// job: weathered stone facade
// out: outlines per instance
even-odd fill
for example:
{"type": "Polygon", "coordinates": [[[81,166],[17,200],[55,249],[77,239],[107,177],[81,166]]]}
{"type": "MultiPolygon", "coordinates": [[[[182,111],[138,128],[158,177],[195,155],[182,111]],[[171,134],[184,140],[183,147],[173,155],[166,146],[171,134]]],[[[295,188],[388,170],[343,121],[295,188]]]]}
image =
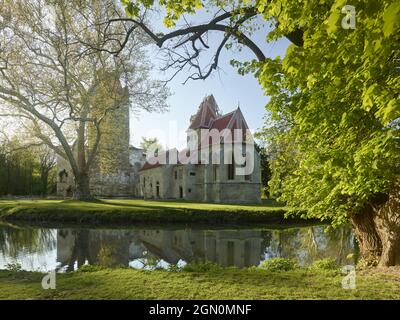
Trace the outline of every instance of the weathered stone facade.
{"type": "MultiPolygon", "coordinates": [[[[260,158],[258,153],[254,150],[254,169],[251,174],[245,175],[233,174],[240,165],[235,163],[229,164],[224,161],[225,152],[223,143],[215,149],[207,145],[207,152],[210,159],[214,159],[213,163],[203,164],[199,161],[186,164],[179,163],[175,164],[155,164],[151,161],[146,163],[140,171],[140,182],[144,198],[149,199],[181,199],[197,201],[224,203],[259,203],[261,199],[261,181],[260,158]],[[218,157],[219,161],[215,161],[218,157]]],[[[219,115],[217,106],[213,96],[209,96],[202,103],[196,115],[192,117],[190,126],[191,132],[204,128],[221,130],[228,129],[248,129],[247,125],[239,108],[231,113],[224,115],[219,115]]],[[[178,150],[174,149],[168,151],[164,158],[169,159],[172,153],[178,154],[178,150]]],[[[193,137],[188,135],[188,145],[193,137]]],[[[199,153],[193,156],[198,158],[199,153]]],[[[188,152],[187,149],[181,152],[188,152]]]]}
{"type": "MultiPolygon", "coordinates": [[[[90,183],[91,193],[96,196],[115,197],[141,197],[142,193],[139,181],[139,171],[145,161],[145,157],[144,150],[130,146],[128,150],[129,154],[129,165],[128,169],[122,170],[117,167],[112,172],[104,173],[97,169],[93,168],[90,172],[90,183]]],[[[58,175],[57,194],[62,197],[68,197],[72,196],[74,185],[74,178],[69,163],[61,157],[57,157],[57,161],[58,175]]]]}

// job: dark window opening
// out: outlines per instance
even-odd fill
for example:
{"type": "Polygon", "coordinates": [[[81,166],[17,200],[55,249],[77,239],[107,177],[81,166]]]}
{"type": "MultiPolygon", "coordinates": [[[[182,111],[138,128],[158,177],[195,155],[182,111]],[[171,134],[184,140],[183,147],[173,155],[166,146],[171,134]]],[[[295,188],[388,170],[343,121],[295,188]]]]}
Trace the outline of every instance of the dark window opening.
{"type": "Polygon", "coordinates": [[[215,164],[213,170],[214,180],[215,182],[217,179],[217,174],[218,168],[215,164]]]}
{"type": "Polygon", "coordinates": [[[194,172],[190,172],[190,176],[196,176],[196,173],[194,172]]]}
{"type": "Polygon", "coordinates": [[[235,171],[234,158],[233,153],[232,155],[231,164],[228,164],[228,180],[234,180],[235,175],[235,171]]]}
{"type": "Polygon", "coordinates": [[[181,187],[179,187],[179,196],[181,200],[183,197],[183,188],[181,187]]]}
{"type": "MultiPolygon", "coordinates": [[[[245,174],[245,181],[251,181],[251,174],[247,174],[246,176],[245,174]]],[[[247,162],[246,160],[242,167],[245,168],[246,168],[247,164],[247,162]]]]}
{"type": "Polygon", "coordinates": [[[65,181],[67,177],[68,179],[68,174],[65,169],[60,172],[59,173],[59,179],[61,183],[65,182],[67,181],[65,181]]]}
{"type": "Polygon", "coordinates": [[[235,261],[235,243],[232,241],[228,241],[227,244],[227,265],[229,266],[233,266],[235,261]]]}
{"type": "Polygon", "coordinates": [[[192,190],[189,188],[188,191],[190,194],[192,190]]]}

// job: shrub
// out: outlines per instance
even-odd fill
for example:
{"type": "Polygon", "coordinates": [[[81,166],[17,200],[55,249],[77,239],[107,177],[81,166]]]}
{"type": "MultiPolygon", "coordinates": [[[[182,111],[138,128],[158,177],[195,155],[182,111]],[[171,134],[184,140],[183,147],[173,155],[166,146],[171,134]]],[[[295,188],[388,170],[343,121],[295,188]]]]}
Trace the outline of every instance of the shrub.
{"type": "Polygon", "coordinates": [[[335,259],[330,258],[326,258],[324,259],[318,260],[314,262],[312,267],[319,270],[337,270],[339,266],[338,265],[335,259]]]}
{"type": "Polygon", "coordinates": [[[183,268],[177,264],[171,264],[169,265],[167,270],[171,272],[178,272],[182,271],[183,268]]]}
{"type": "Polygon", "coordinates": [[[87,265],[82,265],[78,270],[78,272],[94,272],[107,269],[106,268],[106,267],[99,265],[93,265],[85,264],[87,265]]]}
{"type": "Polygon", "coordinates": [[[217,271],[222,269],[222,267],[221,266],[209,261],[204,261],[206,262],[193,262],[188,264],[183,267],[183,271],[190,272],[202,272],[217,271]]]}
{"type": "Polygon", "coordinates": [[[21,264],[16,262],[17,263],[9,263],[5,266],[6,270],[12,271],[14,272],[18,272],[22,270],[22,268],[21,264]]]}
{"type": "Polygon", "coordinates": [[[271,271],[289,271],[298,268],[298,265],[296,261],[290,259],[282,258],[273,258],[262,262],[260,266],[262,268],[271,271]]]}

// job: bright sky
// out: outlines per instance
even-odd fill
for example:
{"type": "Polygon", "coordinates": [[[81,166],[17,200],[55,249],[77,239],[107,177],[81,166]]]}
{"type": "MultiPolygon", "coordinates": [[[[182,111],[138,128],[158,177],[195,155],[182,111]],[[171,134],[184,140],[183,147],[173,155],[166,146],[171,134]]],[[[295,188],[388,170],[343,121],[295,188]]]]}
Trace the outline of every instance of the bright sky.
{"type": "MultiPolygon", "coordinates": [[[[138,147],[142,137],[157,137],[164,147],[182,149],[186,143],[186,136],[185,132],[189,125],[190,116],[196,113],[198,107],[206,95],[213,94],[220,109],[225,113],[232,111],[239,105],[251,130],[256,130],[262,127],[265,114],[265,106],[269,98],[265,96],[256,78],[252,75],[240,76],[234,68],[229,63],[232,58],[241,61],[251,60],[255,58],[254,54],[247,48],[240,52],[222,51],[220,58],[219,66],[222,70],[214,73],[208,80],[190,80],[184,85],[182,84],[188,75],[185,71],[168,84],[173,94],[169,99],[170,111],[162,114],[142,112],[138,117],[131,115],[131,144],[138,147]]],[[[253,35],[252,39],[262,48],[265,55],[269,57],[284,56],[289,43],[288,39],[282,39],[274,43],[267,44],[265,38],[269,29],[266,27],[253,35]]],[[[219,37],[211,40],[211,48],[217,49],[219,37]]],[[[151,58],[154,64],[159,65],[155,52],[151,52],[151,58]]],[[[162,73],[158,71],[157,77],[165,77],[162,73]]],[[[195,20],[198,21],[198,15],[195,20]]]]}

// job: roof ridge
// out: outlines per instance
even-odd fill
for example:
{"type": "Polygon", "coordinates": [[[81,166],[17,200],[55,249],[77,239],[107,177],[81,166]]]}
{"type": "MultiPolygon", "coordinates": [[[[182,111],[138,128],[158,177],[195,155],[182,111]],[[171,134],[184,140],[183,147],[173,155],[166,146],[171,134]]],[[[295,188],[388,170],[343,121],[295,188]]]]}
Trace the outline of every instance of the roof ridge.
{"type": "Polygon", "coordinates": [[[223,115],[221,115],[214,120],[218,120],[230,115],[234,113],[235,112],[237,111],[235,110],[232,111],[223,115]]]}

